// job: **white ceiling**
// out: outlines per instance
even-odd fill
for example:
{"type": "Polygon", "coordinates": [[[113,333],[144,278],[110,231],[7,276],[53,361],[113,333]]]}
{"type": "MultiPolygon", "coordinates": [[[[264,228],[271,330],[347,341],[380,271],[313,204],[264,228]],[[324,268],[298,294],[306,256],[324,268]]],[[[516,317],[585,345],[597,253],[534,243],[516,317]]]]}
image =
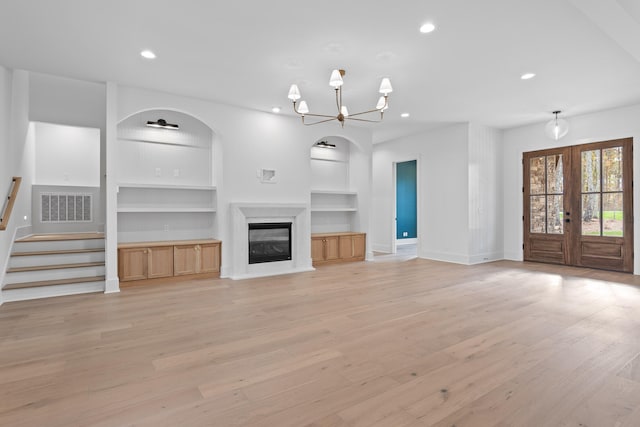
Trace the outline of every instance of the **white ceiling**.
{"type": "MultiPolygon", "coordinates": [[[[640,0],[400,0],[395,2],[355,0],[305,2],[290,0],[269,1],[150,0],[1,0],[0,5],[0,65],[94,81],[114,81],[121,84],[161,90],[266,111],[277,105],[289,114],[288,85],[297,82],[313,113],[334,112],[334,99],[328,80],[332,68],[345,68],[344,101],[351,112],[372,108],[378,97],[377,90],[381,77],[390,77],[394,88],[384,123],[372,127],[376,142],[452,122],[472,121],[502,129],[549,119],[552,111],[559,108],[568,116],[640,102],[640,0]],[[438,30],[426,35],[418,32],[419,25],[428,21],[435,23],[438,30]],[[138,55],[145,48],[153,50],[159,58],[149,62],[138,55]],[[538,74],[533,80],[519,80],[525,71],[538,74]],[[400,112],[410,112],[410,119],[400,119],[400,112]]],[[[338,126],[335,122],[319,126],[338,126]]]]}

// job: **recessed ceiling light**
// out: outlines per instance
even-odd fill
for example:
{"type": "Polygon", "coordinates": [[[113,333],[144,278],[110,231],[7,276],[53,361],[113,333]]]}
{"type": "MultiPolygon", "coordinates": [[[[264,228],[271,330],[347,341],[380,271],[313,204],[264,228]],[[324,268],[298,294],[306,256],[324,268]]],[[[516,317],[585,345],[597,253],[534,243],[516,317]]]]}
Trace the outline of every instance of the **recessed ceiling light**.
{"type": "Polygon", "coordinates": [[[271,110],[272,112],[277,114],[278,113],[281,111],[280,107],[275,106],[271,108],[273,109],[271,110]]]}
{"type": "Polygon", "coordinates": [[[522,75],[521,74],[521,79],[524,80],[528,80],[533,78],[537,75],[534,73],[526,73],[522,75]]]}
{"type": "Polygon", "coordinates": [[[406,113],[402,113],[401,116],[402,118],[406,118],[410,116],[410,114],[405,112],[406,113]]]}
{"type": "Polygon", "coordinates": [[[147,59],[155,59],[156,57],[155,53],[150,50],[144,50],[140,52],[140,54],[141,56],[147,59]]]}
{"type": "Polygon", "coordinates": [[[430,33],[434,31],[435,30],[435,26],[434,24],[429,22],[424,24],[420,27],[420,32],[423,33],[430,33]]]}

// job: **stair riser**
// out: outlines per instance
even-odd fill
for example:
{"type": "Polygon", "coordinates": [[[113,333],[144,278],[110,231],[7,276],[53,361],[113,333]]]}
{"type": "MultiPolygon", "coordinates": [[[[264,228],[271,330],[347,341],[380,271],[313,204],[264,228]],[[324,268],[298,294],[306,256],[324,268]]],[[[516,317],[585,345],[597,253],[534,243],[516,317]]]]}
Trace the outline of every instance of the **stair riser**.
{"type": "Polygon", "coordinates": [[[13,248],[13,252],[55,251],[56,250],[70,250],[87,249],[104,248],[104,239],[88,239],[86,240],[68,240],[64,241],[30,242],[14,242],[13,248]]]}
{"type": "Polygon", "coordinates": [[[9,263],[9,268],[27,267],[31,267],[47,265],[74,264],[93,262],[104,262],[105,259],[104,252],[92,252],[90,253],[45,255],[23,256],[11,256],[9,263]]]}
{"type": "Polygon", "coordinates": [[[105,281],[100,282],[92,282],[63,285],[41,287],[33,288],[19,289],[7,291],[3,291],[3,296],[4,302],[18,301],[42,298],[79,294],[95,292],[104,292],[105,286],[105,281]]]}
{"type": "Polygon", "coordinates": [[[93,267],[88,267],[48,270],[6,273],[4,284],[8,284],[29,282],[51,280],[68,279],[73,278],[95,276],[101,276],[105,275],[105,266],[97,266],[93,267]]]}

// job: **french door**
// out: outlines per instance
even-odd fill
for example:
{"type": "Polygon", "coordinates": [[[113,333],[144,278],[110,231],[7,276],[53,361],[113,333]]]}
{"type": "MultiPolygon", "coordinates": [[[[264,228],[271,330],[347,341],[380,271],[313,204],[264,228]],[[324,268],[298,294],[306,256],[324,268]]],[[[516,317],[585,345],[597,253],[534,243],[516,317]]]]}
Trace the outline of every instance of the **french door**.
{"type": "Polygon", "coordinates": [[[605,269],[628,272],[633,272],[632,142],[632,138],[628,138],[588,144],[523,153],[524,185],[523,189],[524,255],[525,260],[605,269]]]}

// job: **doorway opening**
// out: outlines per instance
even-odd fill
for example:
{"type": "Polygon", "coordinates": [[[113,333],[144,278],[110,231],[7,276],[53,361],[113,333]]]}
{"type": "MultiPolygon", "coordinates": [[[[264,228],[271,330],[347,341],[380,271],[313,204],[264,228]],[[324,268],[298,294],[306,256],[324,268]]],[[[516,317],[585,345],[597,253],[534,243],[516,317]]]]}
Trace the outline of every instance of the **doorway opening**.
{"type": "Polygon", "coordinates": [[[393,253],[401,252],[405,256],[417,255],[418,237],[418,205],[417,176],[417,160],[411,160],[407,161],[394,163],[395,191],[395,223],[393,253]]]}

